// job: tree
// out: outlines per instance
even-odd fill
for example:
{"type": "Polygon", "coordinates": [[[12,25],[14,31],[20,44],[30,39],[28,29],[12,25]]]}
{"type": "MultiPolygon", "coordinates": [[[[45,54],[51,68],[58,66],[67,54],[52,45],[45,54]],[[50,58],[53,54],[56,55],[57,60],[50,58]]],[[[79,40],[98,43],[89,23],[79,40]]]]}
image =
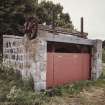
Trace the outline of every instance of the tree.
{"type": "Polygon", "coordinates": [[[56,26],[64,27],[65,28],[69,28],[73,30],[74,28],[70,17],[68,13],[63,13],[63,7],[59,4],[55,4],[51,1],[46,1],[48,2],[44,1],[40,3],[36,11],[36,15],[37,15],[39,19],[39,23],[42,23],[40,24],[45,23],[48,25],[52,25],[53,19],[53,15],[54,17],[54,18],[56,26]]]}
{"type": "Polygon", "coordinates": [[[48,25],[52,25],[53,19],[53,15],[54,17],[55,25],[58,26],[66,28],[69,28],[73,30],[73,25],[70,17],[68,13],[63,13],[63,7],[59,4],[54,4],[53,2],[49,1],[44,1],[38,4],[38,0],[0,0],[0,26],[1,26],[0,30],[0,34],[7,34],[22,35],[24,34],[22,28],[23,30],[23,26],[26,18],[31,16],[35,16],[38,17],[39,23],[41,24],[46,23],[48,25]]]}
{"type": "Polygon", "coordinates": [[[22,32],[22,30],[21,30],[25,20],[25,17],[29,16],[34,14],[35,10],[35,0],[0,0],[0,26],[1,26],[0,30],[0,34],[14,34],[12,33],[17,34],[21,34],[22,32]]]}

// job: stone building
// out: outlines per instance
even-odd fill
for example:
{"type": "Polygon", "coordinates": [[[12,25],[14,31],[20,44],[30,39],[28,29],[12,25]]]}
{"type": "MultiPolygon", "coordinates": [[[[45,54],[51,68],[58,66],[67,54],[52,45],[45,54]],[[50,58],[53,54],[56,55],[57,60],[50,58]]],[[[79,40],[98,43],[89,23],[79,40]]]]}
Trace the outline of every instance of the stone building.
{"type": "Polygon", "coordinates": [[[12,66],[21,73],[23,78],[25,79],[30,77],[31,76],[33,77],[35,90],[38,90],[50,88],[60,85],[77,81],[84,80],[92,79],[94,80],[98,79],[102,72],[102,41],[100,40],[96,40],[86,39],[87,35],[85,32],[82,36],[80,32],[73,32],[71,33],[67,30],[56,29],[55,33],[49,28],[48,27],[44,27],[44,28],[40,26],[38,30],[38,37],[32,40],[29,40],[26,36],[22,37],[10,35],[3,35],[3,49],[4,63],[5,63],[12,66]]]}

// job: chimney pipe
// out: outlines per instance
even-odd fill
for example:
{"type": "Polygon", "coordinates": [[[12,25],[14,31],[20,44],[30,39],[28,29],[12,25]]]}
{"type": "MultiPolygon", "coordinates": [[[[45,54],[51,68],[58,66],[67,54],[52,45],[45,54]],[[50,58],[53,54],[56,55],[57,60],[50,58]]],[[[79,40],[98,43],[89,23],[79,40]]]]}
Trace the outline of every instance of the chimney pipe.
{"type": "Polygon", "coordinates": [[[81,33],[82,37],[84,33],[84,20],[82,16],[81,18],[81,33]]]}

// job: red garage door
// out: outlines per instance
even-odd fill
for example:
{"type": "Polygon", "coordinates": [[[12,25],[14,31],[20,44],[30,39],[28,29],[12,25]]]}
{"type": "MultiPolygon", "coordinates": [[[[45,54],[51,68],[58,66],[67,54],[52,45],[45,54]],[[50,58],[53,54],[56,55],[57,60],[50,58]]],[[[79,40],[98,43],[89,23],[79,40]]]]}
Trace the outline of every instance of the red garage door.
{"type": "Polygon", "coordinates": [[[48,53],[48,57],[47,72],[47,88],[51,88],[50,87],[62,85],[68,83],[75,82],[73,81],[88,80],[90,77],[90,55],[87,53],[48,53]]]}

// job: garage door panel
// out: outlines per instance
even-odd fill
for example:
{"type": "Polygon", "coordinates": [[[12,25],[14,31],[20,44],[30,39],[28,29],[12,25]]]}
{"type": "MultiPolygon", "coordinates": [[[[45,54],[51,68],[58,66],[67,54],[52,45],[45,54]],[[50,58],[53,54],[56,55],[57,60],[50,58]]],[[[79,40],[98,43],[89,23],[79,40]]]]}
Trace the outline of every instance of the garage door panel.
{"type": "Polygon", "coordinates": [[[72,81],[72,77],[73,78],[70,74],[71,74],[70,71],[71,70],[67,71],[69,70],[67,69],[73,69],[73,66],[72,66],[69,68],[66,66],[71,64],[69,63],[73,63],[74,62],[70,62],[68,61],[73,59],[69,58],[68,60],[68,55],[67,54],[63,54],[58,53],[54,54],[54,83],[55,85],[59,85],[65,83],[66,82],[70,82],[70,77],[72,81]]]}
{"type": "Polygon", "coordinates": [[[52,53],[48,53],[48,70],[47,70],[48,72],[47,77],[48,75],[47,79],[50,79],[46,81],[49,82],[47,86],[49,85],[53,86],[51,85],[55,86],[62,85],[68,83],[70,83],[76,81],[85,80],[89,79],[90,67],[90,56],[89,54],[75,53],[53,53],[53,60],[51,54],[52,53]]]}
{"type": "Polygon", "coordinates": [[[89,79],[90,79],[90,55],[89,54],[85,54],[83,57],[83,66],[82,64],[83,70],[83,78],[84,80],[89,79]]]}
{"type": "Polygon", "coordinates": [[[53,85],[53,78],[54,80],[53,75],[53,53],[48,53],[47,56],[48,60],[47,58],[47,71],[46,78],[47,76],[46,84],[47,82],[47,87],[52,87],[53,85]]]}
{"type": "Polygon", "coordinates": [[[55,85],[59,85],[64,84],[69,82],[69,83],[77,80],[81,80],[82,78],[82,76],[81,71],[82,73],[81,69],[82,70],[81,66],[82,68],[81,63],[81,59],[79,58],[81,58],[80,54],[75,54],[69,53],[71,54],[67,53],[55,53],[54,56],[54,83],[55,85]]]}

